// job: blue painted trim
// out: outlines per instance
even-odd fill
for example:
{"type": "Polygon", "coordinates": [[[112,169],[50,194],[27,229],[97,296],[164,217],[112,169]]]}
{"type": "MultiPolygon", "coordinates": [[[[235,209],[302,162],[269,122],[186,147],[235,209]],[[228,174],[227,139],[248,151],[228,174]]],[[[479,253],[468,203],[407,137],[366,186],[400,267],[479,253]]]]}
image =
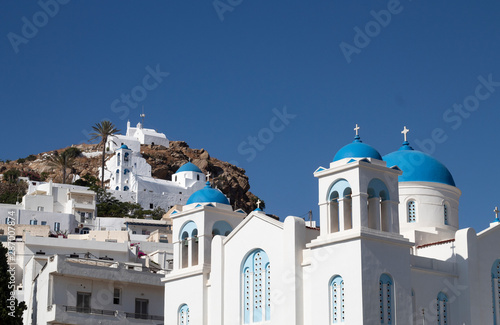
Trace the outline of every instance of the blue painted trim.
{"type": "Polygon", "coordinates": [[[339,179],[331,186],[329,191],[328,192],[326,200],[329,201],[341,197],[339,196],[343,197],[347,194],[350,194],[351,188],[351,187],[348,181],[344,179],[339,179]]]}
{"type": "Polygon", "coordinates": [[[331,306],[332,310],[331,311],[332,315],[331,322],[335,324],[341,322],[345,322],[345,309],[344,298],[345,294],[344,281],[342,277],[337,275],[338,276],[334,276],[330,282],[330,288],[331,306]]]}
{"type": "Polygon", "coordinates": [[[380,277],[379,283],[380,297],[381,297],[380,302],[380,310],[381,324],[384,324],[384,319],[387,319],[387,324],[390,325],[392,324],[393,312],[392,299],[393,301],[393,281],[390,275],[384,273],[380,277]]]}
{"type": "Polygon", "coordinates": [[[261,249],[256,249],[249,254],[244,261],[242,267],[242,286],[244,317],[244,322],[245,324],[262,322],[264,320],[270,320],[271,288],[270,277],[270,263],[267,254],[261,249]]]}
{"type": "Polygon", "coordinates": [[[190,313],[188,305],[184,304],[180,306],[178,313],[178,324],[181,325],[189,325],[190,323],[190,313]]]}
{"type": "Polygon", "coordinates": [[[368,185],[367,192],[370,198],[378,197],[382,199],[382,201],[389,200],[390,200],[390,196],[389,191],[385,183],[381,180],[377,178],[375,178],[370,181],[368,185]]]}
{"type": "Polygon", "coordinates": [[[197,235],[197,226],[195,222],[193,221],[187,221],[182,227],[180,232],[179,233],[179,240],[182,240],[187,238],[191,238],[197,235]],[[185,233],[186,235],[186,236],[184,235],[185,233]]]}
{"type": "Polygon", "coordinates": [[[231,225],[227,222],[222,220],[218,220],[220,221],[215,222],[212,228],[212,233],[214,236],[217,235],[227,236],[233,229],[231,225]]]}

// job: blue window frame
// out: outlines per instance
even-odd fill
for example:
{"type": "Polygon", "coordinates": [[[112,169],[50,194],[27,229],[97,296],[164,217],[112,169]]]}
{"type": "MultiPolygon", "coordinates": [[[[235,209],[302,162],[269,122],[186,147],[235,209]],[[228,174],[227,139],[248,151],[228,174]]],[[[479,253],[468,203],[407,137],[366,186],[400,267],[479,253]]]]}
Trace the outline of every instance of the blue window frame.
{"type": "Polygon", "coordinates": [[[270,320],[271,316],[270,310],[271,308],[271,266],[267,254],[262,249],[258,249],[251,252],[245,260],[243,264],[242,273],[243,305],[244,322],[245,324],[262,322],[270,320]]]}
{"type": "Polygon", "coordinates": [[[345,294],[344,281],[341,276],[335,276],[330,282],[331,310],[332,308],[332,323],[337,323],[345,321],[345,294]]]}
{"type": "Polygon", "coordinates": [[[408,221],[409,223],[413,223],[416,222],[416,206],[415,201],[411,200],[412,201],[408,201],[407,208],[408,217],[408,221]]]}
{"type": "Polygon", "coordinates": [[[393,318],[393,281],[391,276],[387,274],[382,274],[379,281],[379,288],[380,316],[381,324],[386,324],[390,325],[394,323],[392,322],[393,318]]]}
{"type": "Polygon", "coordinates": [[[178,317],[178,324],[181,325],[189,325],[190,323],[190,311],[188,305],[184,304],[179,308],[178,317]]]}
{"type": "Polygon", "coordinates": [[[448,319],[448,308],[447,304],[448,302],[448,298],[446,294],[442,292],[440,292],[437,297],[437,324],[440,325],[445,325],[449,324],[448,319]]]}

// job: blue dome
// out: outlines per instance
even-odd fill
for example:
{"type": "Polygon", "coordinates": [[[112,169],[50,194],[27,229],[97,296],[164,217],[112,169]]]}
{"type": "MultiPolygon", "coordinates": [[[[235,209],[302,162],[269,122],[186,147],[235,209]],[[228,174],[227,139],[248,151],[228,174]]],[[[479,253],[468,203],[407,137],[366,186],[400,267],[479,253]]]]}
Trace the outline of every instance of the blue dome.
{"type": "Polygon", "coordinates": [[[404,172],[399,177],[399,182],[435,182],[455,186],[454,180],[448,169],[440,162],[431,156],[423,152],[414,150],[406,140],[399,150],[384,156],[383,160],[387,162],[387,168],[396,165],[404,172]]]}
{"type": "Polygon", "coordinates": [[[194,203],[218,203],[225,204],[229,205],[230,204],[228,200],[223,193],[219,190],[211,187],[209,182],[207,181],[206,185],[204,188],[197,191],[190,196],[186,204],[188,205],[194,203]]]}
{"type": "Polygon", "coordinates": [[[369,145],[362,143],[359,136],[356,136],[353,142],[341,148],[336,154],[333,160],[334,162],[345,158],[372,158],[382,160],[380,153],[376,149],[369,145]]]}
{"type": "Polygon", "coordinates": [[[120,148],[121,149],[129,149],[127,145],[123,144],[122,144],[120,148]]]}
{"type": "Polygon", "coordinates": [[[194,164],[190,162],[187,162],[187,163],[180,167],[176,172],[176,173],[183,172],[189,172],[187,171],[202,173],[202,171],[194,164]]]}

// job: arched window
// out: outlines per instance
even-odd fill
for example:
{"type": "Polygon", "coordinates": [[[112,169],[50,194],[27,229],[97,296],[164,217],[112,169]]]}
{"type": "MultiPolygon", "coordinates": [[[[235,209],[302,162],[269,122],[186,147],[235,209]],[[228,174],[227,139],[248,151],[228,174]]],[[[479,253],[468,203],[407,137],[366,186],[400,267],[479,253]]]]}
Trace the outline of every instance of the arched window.
{"type": "Polygon", "coordinates": [[[124,191],[128,191],[129,189],[129,187],[128,186],[124,186],[124,191]]]}
{"type": "Polygon", "coordinates": [[[344,179],[339,179],[333,184],[328,192],[327,200],[329,203],[328,207],[329,223],[329,232],[331,233],[353,228],[352,227],[352,204],[351,195],[352,193],[350,185],[348,181],[344,179]]]}
{"type": "Polygon", "coordinates": [[[119,173],[119,169],[118,170],[117,168],[116,173],[119,173]]]}
{"type": "Polygon", "coordinates": [[[345,294],[344,282],[341,276],[335,276],[330,282],[331,311],[332,315],[331,320],[332,323],[339,323],[345,321],[345,315],[344,292],[345,294]]]}
{"type": "Polygon", "coordinates": [[[124,175],[125,175],[130,172],[129,171],[128,169],[124,169],[124,175]]]}
{"type": "Polygon", "coordinates": [[[437,297],[437,317],[438,325],[444,325],[449,324],[448,319],[448,315],[447,306],[448,298],[446,294],[442,292],[440,292],[437,297]]]}
{"type": "Polygon", "coordinates": [[[380,230],[385,231],[391,231],[392,227],[391,226],[390,210],[388,207],[389,199],[389,191],[387,187],[383,181],[377,178],[373,178],[369,183],[367,188],[368,200],[368,227],[372,229],[380,230]]]}
{"type": "Polygon", "coordinates": [[[230,224],[225,221],[220,220],[216,222],[215,222],[212,229],[212,235],[214,236],[218,235],[227,236],[232,230],[232,228],[230,224]]]}
{"type": "Polygon", "coordinates": [[[416,206],[415,201],[411,200],[407,202],[407,209],[408,221],[409,223],[413,223],[416,222],[416,206]]]}
{"type": "Polygon", "coordinates": [[[190,266],[194,266],[198,264],[198,248],[199,250],[198,241],[198,233],[197,226],[194,221],[187,221],[182,227],[179,233],[180,249],[180,257],[181,259],[180,264],[181,268],[189,267],[190,266]],[[189,251],[191,251],[191,263],[189,263],[189,251]]]}
{"type": "Polygon", "coordinates": [[[116,186],[115,189],[116,190],[118,191],[119,190],[119,186],[116,186]]]}
{"type": "Polygon", "coordinates": [[[198,173],[197,178],[198,182],[200,179],[200,175],[198,173]]]}
{"type": "Polygon", "coordinates": [[[381,324],[388,324],[388,325],[392,324],[393,314],[393,307],[392,303],[393,297],[393,281],[391,276],[387,274],[382,274],[379,281],[379,289],[380,311],[380,316],[381,324]]]}
{"type": "Polygon", "coordinates": [[[448,205],[446,203],[443,205],[444,211],[444,224],[447,225],[449,224],[448,213],[448,205]]]}
{"type": "Polygon", "coordinates": [[[500,325],[500,259],[499,259],[497,260],[496,260],[492,267],[491,274],[492,272],[492,287],[493,307],[493,311],[494,325],[500,325]]]}
{"type": "Polygon", "coordinates": [[[188,305],[184,304],[179,308],[178,317],[178,324],[181,325],[189,325],[190,323],[190,313],[188,305]]]}
{"type": "Polygon", "coordinates": [[[271,292],[270,294],[271,286],[270,263],[267,255],[262,249],[257,249],[250,253],[243,263],[242,270],[242,284],[244,324],[256,323],[270,320],[271,292]]]}

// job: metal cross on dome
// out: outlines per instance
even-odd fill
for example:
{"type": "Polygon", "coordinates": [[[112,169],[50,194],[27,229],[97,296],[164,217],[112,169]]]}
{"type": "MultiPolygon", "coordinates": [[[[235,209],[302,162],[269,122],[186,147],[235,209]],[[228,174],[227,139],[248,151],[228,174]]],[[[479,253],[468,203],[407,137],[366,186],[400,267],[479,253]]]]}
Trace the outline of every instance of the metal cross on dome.
{"type": "Polygon", "coordinates": [[[405,125],[404,128],[404,130],[400,132],[403,134],[404,134],[404,141],[407,142],[407,133],[409,133],[410,129],[407,129],[405,125]]]}
{"type": "Polygon", "coordinates": [[[260,204],[262,203],[260,199],[258,199],[257,204],[257,208],[261,209],[260,208],[260,204]]]}
{"type": "Polygon", "coordinates": [[[207,181],[211,181],[210,180],[211,173],[209,172],[208,171],[206,175],[207,177],[207,181]]]}
{"type": "Polygon", "coordinates": [[[354,129],[356,133],[356,136],[359,136],[359,130],[360,128],[357,123],[356,126],[354,129]]]}
{"type": "Polygon", "coordinates": [[[500,222],[499,216],[498,215],[500,212],[500,210],[498,210],[498,206],[497,208],[496,206],[494,211],[496,216],[495,222],[496,221],[500,222]]]}

